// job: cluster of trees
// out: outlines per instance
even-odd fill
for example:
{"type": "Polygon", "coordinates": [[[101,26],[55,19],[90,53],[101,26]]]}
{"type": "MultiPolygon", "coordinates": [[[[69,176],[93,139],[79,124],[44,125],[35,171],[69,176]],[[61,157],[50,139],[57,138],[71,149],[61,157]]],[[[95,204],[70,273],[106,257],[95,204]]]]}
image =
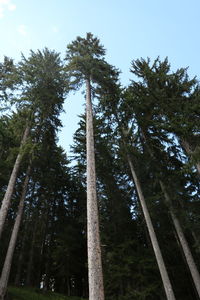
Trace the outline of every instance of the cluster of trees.
{"type": "Polygon", "coordinates": [[[41,51],[31,52],[28,58],[23,57],[19,63],[15,64],[12,59],[5,57],[0,66],[0,192],[1,197],[0,222],[1,251],[0,260],[1,271],[0,286],[0,298],[5,299],[8,282],[20,286],[25,285],[54,290],[72,296],[82,296],[91,300],[116,299],[122,300],[137,299],[200,299],[199,255],[200,249],[199,225],[200,203],[199,198],[200,154],[200,88],[196,78],[190,79],[184,67],[173,72],[167,59],[163,60],[138,59],[131,63],[132,79],[128,87],[122,87],[119,80],[119,71],[105,61],[105,50],[98,39],[89,33],[85,38],[79,37],[68,45],[65,60],[62,61],[58,53],[45,49],[41,51]],[[70,91],[78,89],[85,85],[86,115],[80,116],[79,127],[74,135],[74,142],[71,148],[71,159],[67,158],[64,149],[57,145],[57,133],[61,126],[60,115],[64,101],[70,91]]]}

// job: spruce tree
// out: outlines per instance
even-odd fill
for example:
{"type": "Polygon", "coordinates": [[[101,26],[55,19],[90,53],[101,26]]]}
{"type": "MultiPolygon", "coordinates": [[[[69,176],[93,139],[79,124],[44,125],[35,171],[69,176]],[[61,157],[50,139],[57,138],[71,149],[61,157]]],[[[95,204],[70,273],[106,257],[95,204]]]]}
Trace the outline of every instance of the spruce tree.
{"type": "Polygon", "coordinates": [[[78,88],[84,83],[86,87],[86,120],[87,170],[87,221],[88,243],[88,259],[89,281],[89,300],[104,300],[103,275],[101,257],[101,252],[99,230],[99,221],[97,200],[96,187],[95,155],[94,146],[93,120],[92,97],[92,93],[93,87],[96,88],[99,86],[105,86],[107,81],[109,82],[110,77],[115,76],[115,70],[108,64],[104,61],[105,51],[103,46],[101,45],[99,40],[90,33],[87,33],[86,38],[77,37],[77,39],[68,45],[66,57],[67,63],[66,71],[71,80],[71,88],[78,88]]]}

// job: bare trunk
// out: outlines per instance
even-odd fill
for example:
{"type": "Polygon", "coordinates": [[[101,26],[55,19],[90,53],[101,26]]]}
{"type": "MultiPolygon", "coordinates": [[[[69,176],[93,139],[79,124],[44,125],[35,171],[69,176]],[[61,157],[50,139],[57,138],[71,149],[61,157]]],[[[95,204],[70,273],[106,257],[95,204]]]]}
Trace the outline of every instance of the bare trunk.
{"type": "Polygon", "coordinates": [[[67,280],[67,296],[70,297],[71,295],[71,291],[70,282],[70,278],[68,275],[67,280]]]}
{"type": "Polygon", "coordinates": [[[191,233],[193,237],[195,244],[195,248],[198,248],[199,250],[199,246],[200,242],[199,239],[194,231],[191,231],[191,233]]]}
{"type": "Polygon", "coordinates": [[[17,269],[14,283],[16,286],[20,286],[20,281],[22,268],[24,257],[25,239],[26,241],[26,230],[24,230],[24,234],[22,239],[20,252],[17,264],[17,269]]]}
{"type": "Polygon", "coordinates": [[[95,160],[94,146],[93,125],[93,118],[91,96],[91,90],[90,81],[88,78],[86,81],[86,116],[87,114],[86,123],[86,128],[87,150],[87,229],[88,251],[88,258],[89,296],[89,300],[104,300],[103,274],[102,270],[101,251],[100,243],[99,226],[98,207],[97,203],[96,186],[95,160]]]}
{"type": "Polygon", "coordinates": [[[27,269],[25,284],[28,286],[31,286],[31,275],[33,263],[34,252],[34,248],[36,236],[36,232],[37,224],[36,219],[35,222],[33,230],[33,234],[31,244],[29,255],[29,257],[27,269]]]}
{"type": "Polygon", "coordinates": [[[14,226],[10,240],[5,260],[0,280],[0,299],[4,299],[7,290],[7,286],[9,278],[13,255],[16,244],[18,234],[21,221],[23,213],[24,203],[26,195],[29,179],[31,167],[29,166],[27,170],[27,174],[24,183],[21,197],[20,202],[18,207],[18,211],[14,226]]]}
{"type": "Polygon", "coordinates": [[[17,176],[19,169],[23,156],[23,155],[21,152],[21,150],[23,146],[27,140],[29,133],[30,129],[31,128],[27,126],[26,128],[21,142],[19,154],[18,154],[12,171],[7,188],[4,198],[3,198],[1,207],[0,212],[0,238],[2,233],[5,221],[10,204],[12,195],[14,190],[15,185],[17,176]]]}
{"type": "Polygon", "coordinates": [[[191,252],[188,244],[181,226],[180,223],[173,210],[170,198],[165,187],[165,186],[161,180],[160,181],[160,185],[164,195],[165,196],[165,200],[169,208],[170,214],[178,237],[184,254],[190,271],[196,288],[199,297],[200,299],[200,276],[197,268],[195,263],[191,252]]]}
{"type": "Polygon", "coordinates": [[[156,258],[162,280],[166,295],[168,300],[175,300],[175,298],[171,284],[168,275],[163,258],[161,252],[157,239],[152,223],[144,197],[142,191],[141,186],[134,169],[130,156],[128,155],[127,157],[128,161],[131,171],[133,179],[134,180],[138,195],[141,205],[146,223],[150,237],[153,248],[156,258]]]}

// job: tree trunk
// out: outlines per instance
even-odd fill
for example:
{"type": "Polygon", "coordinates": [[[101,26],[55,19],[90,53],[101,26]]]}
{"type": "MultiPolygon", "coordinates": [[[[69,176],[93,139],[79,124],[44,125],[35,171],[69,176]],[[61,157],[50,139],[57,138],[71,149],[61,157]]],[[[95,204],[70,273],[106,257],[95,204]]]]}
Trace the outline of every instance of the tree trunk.
{"type": "Polygon", "coordinates": [[[35,219],[35,221],[33,231],[32,242],[31,240],[31,245],[29,253],[29,258],[28,263],[26,276],[25,283],[26,286],[31,286],[31,276],[33,263],[34,251],[35,241],[36,237],[36,233],[37,223],[35,219]]]}
{"type": "Polygon", "coordinates": [[[71,289],[70,282],[70,278],[71,277],[67,276],[67,296],[70,297],[71,295],[71,289]]]}
{"type": "Polygon", "coordinates": [[[157,239],[152,223],[144,197],[142,191],[141,186],[134,169],[131,159],[129,155],[127,155],[127,157],[130,168],[132,175],[137,191],[146,223],[149,233],[151,241],[156,258],[162,280],[166,295],[168,300],[175,300],[175,298],[171,284],[168,275],[163,258],[161,252],[157,239]]]}
{"type": "Polygon", "coordinates": [[[101,251],[100,243],[99,226],[99,221],[97,200],[96,189],[96,184],[95,161],[94,143],[93,124],[93,118],[91,96],[91,90],[90,81],[88,78],[86,81],[86,124],[87,158],[87,232],[88,254],[88,260],[89,294],[89,300],[104,300],[103,274],[102,270],[101,251]]]}
{"type": "Polygon", "coordinates": [[[160,181],[160,185],[165,198],[166,203],[169,208],[170,214],[178,237],[184,254],[190,271],[196,288],[199,297],[200,299],[200,276],[197,268],[195,263],[191,252],[188,244],[181,226],[177,217],[173,210],[170,198],[165,187],[165,186],[161,180],[160,181]]]}
{"type": "MultiPolygon", "coordinates": [[[[26,230],[25,228],[24,233],[22,239],[20,252],[17,263],[17,269],[14,282],[15,286],[20,286],[20,282],[22,267],[24,259],[24,251],[26,239],[26,230]]],[[[27,227],[26,225],[25,227],[27,227]]]]}
{"type": "Polygon", "coordinates": [[[9,244],[4,264],[0,280],[0,299],[4,299],[7,290],[7,286],[9,278],[13,255],[16,244],[18,234],[21,221],[23,213],[24,203],[28,186],[31,168],[29,164],[26,176],[23,186],[23,188],[21,198],[19,203],[17,215],[12,233],[9,244]]]}
{"type": "Polygon", "coordinates": [[[30,127],[28,126],[27,126],[24,132],[24,134],[21,142],[20,149],[15,162],[9,181],[5,195],[2,201],[2,203],[0,211],[0,238],[3,230],[3,228],[7,214],[11,200],[12,195],[14,190],[15,185],[17,176],[21,162],[23,157],[23,153],[21,151],[23,146],[26,142],[30,131],[30,127]]]}
{"type": "Polygon", "coordinates": [[[24,260],[24,254],[26,243],[27,235],[29,235],[28,229],[29,225],[29,221],[31,213],[31,211],[33,204],[32,202],[34,197],[35,187],[35,185],[37,184],[33,183],[32,192],[30,198],[32,199],[31,203],[29,200],[28,211],[29,212],[24,221],[25,225],[23,230],[23,234],[21,243],[21,247],[18,259],[17,265],[17,269],[14,283],[16,286],[20,286],[20,281],[22,268],[24,260]]]}

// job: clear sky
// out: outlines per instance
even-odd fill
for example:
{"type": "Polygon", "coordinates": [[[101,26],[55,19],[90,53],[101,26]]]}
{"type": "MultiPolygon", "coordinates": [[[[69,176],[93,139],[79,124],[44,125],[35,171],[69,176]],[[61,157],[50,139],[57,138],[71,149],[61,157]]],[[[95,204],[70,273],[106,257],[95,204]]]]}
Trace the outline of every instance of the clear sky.
{"type": "MultiPolygon", "coordinates": [[[[131,61],[141,57],[155,59],[158,55],[162,58],[168,56],[173,70],[189,66],[189,75],[200,77],[199,59],[200,55],[200,0],[0,0],[0,60],[5,55],[14,58],[16,62],[20,59],[21,52],[27,56],[30,49],[35,50],[47,47],[61,53],[61,58],[65,56],[66,45],[79,36],[85,36],[86,32],[91,32],[98,37],[107,50],[107,61],[122,70],[121,80],[124,85],[128,85],[131,75],[129,71],[131,61]]],[[[83,106],[84,98],[79,92],[77,95],[71,95],[66,99],[65,106],[66,113],[61,115],[64,127],[60,135],[60,143],[67,152],[72,141],[72,137],[77,127],[78,115],[84,112],[83,106]]]]}

